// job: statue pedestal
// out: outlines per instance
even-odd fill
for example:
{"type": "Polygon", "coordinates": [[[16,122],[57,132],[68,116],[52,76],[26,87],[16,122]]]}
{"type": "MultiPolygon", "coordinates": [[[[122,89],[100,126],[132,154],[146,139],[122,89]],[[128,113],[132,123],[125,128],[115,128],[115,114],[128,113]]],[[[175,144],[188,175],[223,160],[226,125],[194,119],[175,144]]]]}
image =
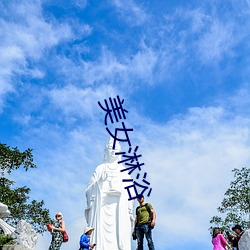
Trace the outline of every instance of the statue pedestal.
{"type": "Polygon", "coordinates": [[[5,250],[26,250],[24,246],[18,245],[6,245],[1,248],[0,249],[5,250]]]}
{"type": "Polygon", "coordinates": [[[250,229],[249,229],[245,231],[241,237],[238,244],[239,244],[239,249],[242,250],[249,250],[250,248],[250,229]]]}

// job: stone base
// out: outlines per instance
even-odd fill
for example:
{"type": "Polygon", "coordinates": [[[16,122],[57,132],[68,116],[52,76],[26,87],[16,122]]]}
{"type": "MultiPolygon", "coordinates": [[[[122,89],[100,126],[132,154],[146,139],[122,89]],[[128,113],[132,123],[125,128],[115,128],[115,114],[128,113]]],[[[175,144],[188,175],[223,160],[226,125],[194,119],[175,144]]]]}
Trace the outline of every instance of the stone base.
{"type": "Polygon", "coordinates": [[[2,247],[2,250],[26,250],[23,246],[19,245],[6,245],[2,247]]]}
{"type": "Polygon", "coordinates": [[[241,237],[238,243],[239,245],[239,249],[242,250],[249,250],[250,248],[250,229],[249,229],[245,231],[241,237]]]}

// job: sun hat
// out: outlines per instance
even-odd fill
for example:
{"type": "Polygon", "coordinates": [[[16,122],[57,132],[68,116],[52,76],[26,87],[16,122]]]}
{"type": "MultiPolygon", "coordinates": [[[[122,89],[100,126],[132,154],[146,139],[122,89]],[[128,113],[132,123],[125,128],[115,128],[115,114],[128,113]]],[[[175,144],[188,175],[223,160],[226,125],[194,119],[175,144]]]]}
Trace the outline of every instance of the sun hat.
{"type": "Polygon", "coordinates": [[[60,212],[57,212],[55,215],[55,216],[60,215],[62,218],[63,216],[64,215],[60,212]]]}
{"type": "Polygon", "coordinates": [[[240,225],[236,225],[232,228],[233,232],[235,229],[240,229],[238,230],[243,231],[241,226],[240,225]]]}
{"type": "Polygon", "coordinates": [[[85,234],[90,231],[93,231],[95,229],[92,227],[86,227],[84,231],[84,235],[85,234]]]}

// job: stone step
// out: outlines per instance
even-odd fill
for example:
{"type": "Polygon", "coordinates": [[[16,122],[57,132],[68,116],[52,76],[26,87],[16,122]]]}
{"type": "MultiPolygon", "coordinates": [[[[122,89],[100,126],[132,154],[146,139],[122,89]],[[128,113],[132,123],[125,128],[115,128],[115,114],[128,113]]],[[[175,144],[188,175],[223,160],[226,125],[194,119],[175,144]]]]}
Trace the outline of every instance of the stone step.
{"type": "Polygon", "coordinates": [[[19,245],[7,245],[0,247],[0,250],[26,250],[23,246],[19,245]]]}

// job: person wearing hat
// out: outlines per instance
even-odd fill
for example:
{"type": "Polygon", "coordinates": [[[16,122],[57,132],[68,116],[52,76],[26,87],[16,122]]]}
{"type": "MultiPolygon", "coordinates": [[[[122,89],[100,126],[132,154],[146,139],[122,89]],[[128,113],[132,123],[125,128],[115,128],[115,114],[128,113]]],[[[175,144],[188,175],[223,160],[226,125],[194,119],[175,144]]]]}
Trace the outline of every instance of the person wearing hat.
{"type": "Polygon", "coordinates": [[[233,235],[234,240],[234,244],[236,248],[235,249],[239,250],[239,248],[238,243],[240,239],[244,232],[241,226],[239,225],[235,225],[232,229],[236,234],[237,235],[231,234],[232,237],[233,235]]]}
{"type": "Polygon", "coordinates": [[[80,238],[80,249],[78,250],[90,250],[94,248],[96,244],[94,243],[95,244],[90,244],[90,236],[92,232],[95,229],[92,227],[86,227],[83,234],[80,238]]]}
{"type": "Polygon", "coordinates": [[[63,234],[62,234],[65,230],[66,229],[65,224],[66,223],[62,220],[63,216],[61,212],[57,212],[55,216],[56,220],[56,222],[54,226],[52,224],[48,230],[51,232],[52,236],[52,240],[50,245],[49,250],[60,250],[61,244],[62,246],[63,238],[63,234]]]}

